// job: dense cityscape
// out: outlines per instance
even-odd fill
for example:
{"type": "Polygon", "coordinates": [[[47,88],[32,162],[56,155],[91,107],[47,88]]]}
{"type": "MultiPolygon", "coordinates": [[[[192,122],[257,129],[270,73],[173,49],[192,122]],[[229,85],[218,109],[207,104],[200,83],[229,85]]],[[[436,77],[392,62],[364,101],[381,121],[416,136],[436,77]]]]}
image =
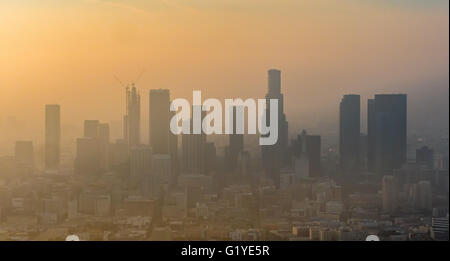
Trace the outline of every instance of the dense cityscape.
{"type": "MultiPolygon", "coordinates": [[[[368,235],[376,235],[383,241],[448,240],[449,170],[448,135],[441,137],[425,137],[409,134],[407,127],[407,94],[376,93],[368,100],[366,122],[361,121],[361,97],[357,94],[343,94],[339,109],[339,124],[334,131],[339,137],[338,144],[323,144],[321,134],[302,129],[297,132],[289,129],[289,118],[284,109],[284,96],[280,70],[270,69],[267,76],[267,92],[265,99],[278,99],[278,140],[275,145],[261,146],[257,143],[257,135],[243,134],[218,135],[194,134],[172,134],[169,126],[171,117],[176,113],[169,110],[172,97],[169,89],[152,89],[144,97],[149,100],[149,108],[141,108],[141,90],[133,82],[125,87],[122,138],[112,141],[109,123],[90,118],[80,123],[84,128],[75,142],[74,155],[61,149],[61,139],[65,134],[61,129],[61,112],[65,108],[57,104],[42,105],[42,123],[45,142],[43,149],[37,149],[34,140],[10,141],[9,145],[14,147],[15,155],[0,155],[0,240],[65,240],[67,235],[75,234],[83,240],[213,240],[250,241],[274,240],[279,241],[364,241],[368,235]],[[141,124],[141,110],[149,110],[149,126],[141,124]],[[367,133],[363,133],[361,126],[367,126],[367,133]],[[148,143],[142,140],[148,137],[148,143]]],[[[0,127],[6,128],[9,121],[2,121],[0,127]]]]}

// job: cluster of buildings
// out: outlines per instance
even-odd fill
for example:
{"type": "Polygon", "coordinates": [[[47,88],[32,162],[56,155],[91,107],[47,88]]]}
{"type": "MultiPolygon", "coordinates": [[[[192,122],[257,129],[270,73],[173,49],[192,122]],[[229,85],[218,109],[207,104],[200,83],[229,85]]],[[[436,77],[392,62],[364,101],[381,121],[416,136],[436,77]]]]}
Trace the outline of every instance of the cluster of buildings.
{"type": "MultiPolygon", "coordinates": [[[[303,130],[290,136],[281,87],[281,71],[269,70],[267,99],[278,99],[278,140],[276,144],[253,149],[246,145],[247,134],[231,134],[226,136],[226,145],[221,147],[204,133],[175,135],[170,130],[170,90],[154,89],[149,92],[149,108],[148,144],[141,141],[141,115],[140,94],[134,84],[126,88],[126,106],[123,121],[123,138],[111,141],[109,124],[96,120],[85,120],[82,136],[76,139],[76,147],[71,166],[61,164],[60,105],[45,105],[45,135],[44,168],[38,168],[32,141],[16,141],[15,156],[0,156],[0,240],[63,240],[68,234],[77,234],[83,240],[284,240],[295,241],[364,240],[367,235],[377,235],[384,240],[448,240],[448,201],[449,197],[448,140],[439,140],[447,145],[446,150],[435,153],[431,145],[416,141],[410,142],[407,135],[407,99],[405,94],[380,94],[367,101],[367,134],[361,133],[360,95],[344,95],[340,104],[339,139],[338,150],[331,146],[325,147],[320,136],[303,130]],[[411,146],[415,148],[415,156],[412,160],[408,155],[411,146]]],[[[244,109],[235,107],[232,115],[244,109]]]]}

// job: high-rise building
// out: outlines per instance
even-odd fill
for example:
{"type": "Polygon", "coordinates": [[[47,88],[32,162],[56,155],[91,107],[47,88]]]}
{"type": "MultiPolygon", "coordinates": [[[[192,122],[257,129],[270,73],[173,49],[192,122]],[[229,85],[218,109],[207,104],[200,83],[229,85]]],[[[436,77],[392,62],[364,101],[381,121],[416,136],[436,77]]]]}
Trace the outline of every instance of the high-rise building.
{"type": "MultiPolygon", "coordinates": [[[[182,134],[182,162],[183,172],[186,174],[206,174],[206,135],[202,132],[198,134],[182,134]]],[[[206,114],[203,110],[201,114],[202,121],[206,114]]],[[[191,117],[191,127],[193,122],[191,117]]],[[[194,111],[195,107],[194,105],[192,111],[194,111]]]]}
{"type": "Polygon", "coordinates": [[[109,135],[110,137],[109,128],[109,124],[105,123],[101,123],[97,120],[84,120],[84,134],[82,138],[77,139],[77,148],[75,162],[75,173],[80,174],[88,174],[86,175],[98,174],[109,169],[109,135]]]}
{"type": "MultiPolygon", "coordinates": [[[[175,176],[178,175],[179,168],[178,155],[178,135],[175,134],[171,132],[170,127],[169,130],[169,154],[171,158],[172,164],[172,171],[175,176]]],[[[170,119],[175,115],[175,112],[171,111],[170,111],[169,115],[170,115],[169,123],[170,123],[170,119]]]]}
{"type": "Polygon", "coordinates": [[[449,219],[448,212],[446,217],[433,217],[432,220],[432,228],[431,235],[434,240],[439,241],[448,241],[449,239],[449,219]]]}
{"type": "Polygon", "coordinates": [[[145,180],[149,180],[151,174],[152,164],[152,148],[147,145],[142,145],[138,146],[130,148],[130,186],[133,188],[138,188],[138,185],[143,183],[145,180]]]}
{"type": "Polygon", "coordinates": [[[360,137],[359,138],[359,161],[360,169],[363,170],[367,171],[368,165],[368,138],[367,134],[361,133],[360,137]]]}
{"type": "Polygon", "coordinates": [[[109,152],[110,144],[110,128],[108,123],[100,123],[98,126],[98,138],[100,141],[100,146],[101,160],[100,164],[102,169],[107,170],[109,170],[110,166],[110,161],[109,163],[110,157],[110,150],[109,152]]]}
{"type": "Polygon", "coordinates": [[[60,160],[60,106],[55,104],[50,105],[46,105],[45,110],[45,168],[48,170],[54,170],[59,168],[60,160]]]}
{"type": "Polygon", "coordinates": [[[372,166],[371,170],[381,176],[391,174],[393,169],[398,169],[406,162],[407,116],[407,98],[406,94],[382,94],[376,95],[373,101],[369,101],[368,122],[369,128],[368,132],[369,158],[369,166],[372,166]]]}
{"type": "Polygon", "coordinates": [[[304,129],[301,134],[297,136],[297,139],[293,141],[293,149],[295,164],[296,171],[300,171],[302,177],[321,177],[321,137],[318,135],[309,135],[304,129]],[[301,169],[304,164],[308,165],[302,169],[306,169],[302,171],[298,170],[301,169]]]}
{"type": "Polygon", "coordinates": [[[140,144],[140,94],[138,93],[134,84],[132,84],[132,88],[126,87],[126,113],[124,116],[123,122],[124,126],[123,131],[124,135],[124,139],[130,148],[136,146],[140,144]]]}
{"type": "Polygon", "coordinates": [[[76,174],[83,175],[95,175],[100,174],[101,168],[101,152],[100,139],[93,137],[85,137],[81,138],[78,138],[77,141],[76,156],[74,164],[74,170],[76,174]]]}
{"type": "Polygon", "coordinates": [[[367,112],[367,167],[369,172],[374,172],[375,170],[375,133],[376,135],[375,126],[375,99],[368,99],[367,112]]]}
{"type": "Polygon", "coordinates": [[[270,122],[270,99],[278,99],[278,139],[275,145],[266,146],[262,146],[262,156],[263,166],[267,175],[272,179],[276,187],[279,187],[280,179],[280,168],[285,165],[289,164],[290,160],[287,153],[288,137],[288,122],[286,121],[286,117],[284,113],[284,97],[281,91],[281,71],[274,69],[268,70],[268,92],[266,96],[267,108],[265,118],[266,116],[266,122],[270,122]]]}
{"type": "Polygon", "coordinates": [[[84,137],[87,138],[97,138],[99,135],[99,124],[100,124],[98,120],[85,120],[84,123],[84,137]]]}
{"type": "Polygon", "coordinates": [[[149,140],[152,147],[153,153],[158,154],[169,154],[169,149],[170,113],[170,94],[169,90],[165,89],[156,89],[154,90],[150,90],[149,99],[149,140]]]}
{"type": "Polygon", "coordinates": [[[229,145],[226,150],[225,161],[225,169],[228,171],[234,171],[237,166],[238,155],[244,151],[244,134],[237,134],[237,117],[238,113],[244,114],[244,106],[234,106],[230,108],[230,115],[232,115],[231,124],[233,126],[232,130],[232,134],[229,135],[229,145]]]}
{"type": "Polygon", "coordinates": [[[433,154],[434,154],[432,149],[431,149],[426,146],[424,146],[419,149],[416,150],[416,163],[422,165],[424,165],[431,169],[433,169],[434,165],[434,159],[433,154]]]}
{"type": "Polygon", "coordinates": [[[358,170],[360,166],[360,154],[359,150],[360,132],[360,95],[348,94],[350,95],[344,95],[340,103],[340,126],[339,137],[340,165],[344,175],[351,174],[358,170]]]}

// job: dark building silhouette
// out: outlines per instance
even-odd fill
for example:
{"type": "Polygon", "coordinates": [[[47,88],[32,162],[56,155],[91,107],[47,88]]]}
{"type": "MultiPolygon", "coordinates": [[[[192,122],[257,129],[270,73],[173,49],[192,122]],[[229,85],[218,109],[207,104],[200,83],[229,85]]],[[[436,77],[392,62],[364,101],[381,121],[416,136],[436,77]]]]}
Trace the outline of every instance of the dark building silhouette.
{"type": "Polygon", "coordinates": [[[109,152],[110,146],[110,128],[108,123],[100,123],[98,126],[98,138],[100,141],[100,146],[101,160],[100,164],[102,169],[105,170],[109,170],[110,166],[110,155],[109,157],[110,150],[109,152]]]}
{"type": "Polygon", "coordinates": [[[97,138],[99,135],[99,124],[100,124],[98,120],[85,120],[84,123],[84,137],[89,138],[97,138]]]}
{"type": "MultiPolygon", "coordinates": [[[[191,116],[190,122],[191,130],[191,134],[182,134],[182,164],[183,172],[190,174],[206,174],[206,135],[202,132],[199,134],[192,134],[193,127],[192,125],[193,121],[191,116]]],[[[202,110],[201,115],[201,120],[206,116],[206,112],[202,110]]],[[[192,106],[192,111],[194,111],[195,106],[192,106]]]]}
{"type": "Polygon", "coordinates": [[[309,177],[321,177],[321,137],[318,135],[309,135],[304,129],[301,134],[296,137],[298,138],[292,141],[293,153],[295,158],[299,158],[306,157],[309,163],[309,177]],[[306,141],[305,148],[305,152],[301,152],[303,147],[306,141]],[[302,153],[306,153],[308,155],[303,155],[302,153]]]}
{"type": "Polygon", "coordinates": [[[103,139],[105,142],[109,144],[110,142],[110,128],[108,123],[100,123],[98,127],[99,128],[98,130],[99,134],[99,138],[103,139]]]}
{"type": "Polygon", "coordinates": [[[382,94],[375,95],[375,99],[371,102],[369,99],[368,122],[369,127],[368,132],[369,158],[369,164],[371,171],[381,175],[386,175],[391,174],[393,169],[398,169],[406,162],[407,116],[407,98],[406,94],[382,94]]]}
{"type": "Polygon", "coordinates": [[[110,162],[109,149],[110,149],[109,142],[110,133],[109,132],[109,124],[105,123],[101,123],[97,120],[84,120],[84,137],[77,139],[76,157],[74,166],[76,174],[97,174],[109,169],[110,162]]]}
{"type": "Polygon", "coordinates": [[[361,133],[360,135],[359,142],[359,161],[360,169],[363,170],[367,170],[368,166],[368,143],[368,136],[365,134],[361,133]]]}
{"type": "MultiPolygon", "coordinates": [[[[179,170],[178,153],[178,135],[174,134],[170,129],[170,125],[169,128],[169,153],[171,158],[172,164],[172,171],[175,176],[178,175],[179,170]]],[[[169,126],[170,124],[170,120],[175,114],[175,112],[171,111],[169,111],[169,126]]]]}
{"type": "Polygon", "coordinates": [[[340,103],[340,119],[339,140],[340,162],[340,166],[344,175],[355,173],[360,168],[360,148],[359,144],[360,138],[360,96],[358,95],[348,94],[350,95],[344,95],[340,103]]]}
{"type": "Polygon", "coordinates": [[[76,174],[81,175],[95,175],[100,174],[101,168],[101,148],[100,139],[93,137],[85,137],[79,138],[77,140],[76,156],[74,164],[74,170],[76,174]]]}
{"type": "Polygon", "coordinates": [[[56,104],[46,105],[45,110],[45,168],[48,170],[54,170],[59,168],[60,162],[60,106],[56,104]]]}
{"type": "Polygon", "coordinates": [[[428,146],[424,146],[419,149],[416,150],[416,163],[422,165],[424,165],[431,169],[434,167],[434,161],[433,154],[434,154],[433,150],[427,147],[428,146]]]}
{"type": "Polygon", "coordinates": [[[368,99],[367,114],[367,168],[369,172],[374,172],[375,170],[375,117],[375,99],[368,99]]]}
{"type": "Polygon", "coordinates": [[[170,95],[169,90],[163,89],[157,89],[155,90],[150,90],[149,99],[149,140],[154,154],[169,154],[169,150],[170,114],[170,95]]]}
{"type": "Polygon", "coordinates": [[[284,113],[284,97],[281,91],[281,71],[274,69],[268,70],[268,92],[266,96],[267,106],[266,114],[265,116],[268,123],[270,122],[270,99],[278,99],[278,139],[276,144],[268,146],[262,146],[262,160],[264,169],[267,175],[272,178],[276,187],[279,187],[280,179],[280,168],[289,164],[290,160],[287,152],[288,138],[288,122],[286,121],[286,117],[284,113]]]}
{"type": "Polygon", "coordinates": [[[134,84],[132,84],[132,88],[126,87],[126,114],[124,115],[123,122],[124,125],[123,128],[124,139],[130,148],[131,147],[136,146],[140,144],[140,94],[138,93],[134,84]]]}
{"type": "Polygon", "coordinates": [[[230,114],[231,114],[233,118],[231,123],[233,127],[232,130],[232,134],[229,135],[229,146],[225,150],[225,171],[233,171],[237,168],[238,155],[244,151],[244,134],[237,134],[237,129],[236,125],[237,121],[237,113],[244,114],[244,107],[240,106],[234,106],[230,108],[231,110],[230,114]]]}
{"type": "Polygon", "coordinates": [[[139,145],[141,146],[136,146],[130,149],[130,173],[129,184],[131,188],[135,188],[139,186],[142,186],[139,188],[144,189],[146,184],[145,183],[150,180],[151,171],[152,165],[152,148],[147,145],[139,145]]]}

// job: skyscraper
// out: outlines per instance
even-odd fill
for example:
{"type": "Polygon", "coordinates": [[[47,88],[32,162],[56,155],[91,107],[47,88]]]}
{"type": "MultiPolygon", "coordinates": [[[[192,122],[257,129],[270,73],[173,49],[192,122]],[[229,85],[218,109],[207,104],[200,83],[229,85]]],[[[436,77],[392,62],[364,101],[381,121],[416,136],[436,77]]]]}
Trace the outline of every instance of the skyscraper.
{"type": "Polygon", "coordinates": [[[123,131],[124,135],[124,139],[130,148],[131,147],[136,146],[140,144],[140,96],[136,89],[135,85],[132,83],[132,88],[126,87],[126,113],[124,116],[124,127],[123,131]]]}
{"type": "Polygon", "coordinates": [[[307,159],[307,175],[303,175],[306,177],[320,177],[321,173],[321,136],[317,135],[309,135],[304,129],[301,134],[297,136],[297,139],[293,141],[293,152],[295,157],[295,161],[297,164],[304,161],[300,159],[307,159]]]}
{"type": "Polygon", "coordinates": [[[284,165],[288,165],[290,160],[287,154],[288,134],[288,122],[286,121],[286,117],[284,113],[284,97],[281,91],[281,71],[274,69],[268,70],[268,92],[266,96],[267,106],[266,115],[265,115],[267,122],[270,122],[270,99],[278,99],[278,139],[276,144],[268,146],[262,146],[262,156],[263,166],[267,175],[272,178],[276,187],[279,187],[279,182],[280,168],[284,165]]]}
{"type": "Polygon", "coordinates": [[[48,170],[54,170],[59,168],[60,160],[60,106],[56,104],[46,105],[45,110],[45,168],[48,170]]]}
{"type": "Polygon", "coordinates": [[[110,144],[110,128],[108,123],[100,123],[98,126],[98,138],[100,141],[101,164],[101,169],[108,170],[110,166],[110,150],[109,152],[110,144]]]}
{"type": "Polygon", "coordinates": [[[169,154],[169,137],[170,125],[169,127],[170,119],[170,94],[169,90],[165,89],[156,89],[154,90],[150,90],[149,99],[149,140],[154,154],[169,154]]]}
{"type": "Polygon", "coordinates": [[[350,94],[343,97],[340,104],[340,128],[339,137],[340,163],[341,169],[345,174],[349,174],[359,169],[360,159],[359,145],[360,135],[360,96],[358,95],[350,94]]]}
{"type": "Polygon", "coordinates": [[[136,188],[140,184],[145,184],[142,188],[143,189],[146,187],[145,181],[149,181],[150,179],[152,164],[152,148],[147,145],[139,145],[141,146],[136,146],[130,149],[130,180],[129,178],[131,188],[136,188]]]}
{"type": "Polygon", "coordinates": [[[74,170],[76,174],[81,175],[95,175],[100,174],[101,168],[101,151],[100,140],[95,137],[83,137],[77,139],[76,156],[74,163],[74,170]]]}
{"type": "Polygon", "coordinates": [[[431,169],[434,167],[434,159],[433,155],[434,153],[432,149],[428,148],[428,146],[424,146],[419,149],[416,150],[416,163],[419,164],[424,165],[431,169]]]}
{"type": "Polygon", "coordinates": [[[232,117],[232,123],[231,123],[233,127],[232,134],[229,135],[229,145],[226,149],[225,162],[225,168],[227,171],[231,171],[235,170],[237,166],[238,155],[244,151],[244,134],[237,134],[237,129],[236,125],[237,121],[237,113],[241,113],[243,115],[245,109],[241,106],[234,106],[230,108],[232,117]]]}
{"type": "MultiPolygon", "coordinates": [[[[178,135],[172,133],[169,127],[169,152],[172,163],[172,171],[174,176],[178,175],[179,168],[178,157],[178,135]]],[[[169,122],[170,124],[170,120],[175,114],[175,112],[171,111],[169,111],[169,122]]]]}
{"type": "Polygon", "coordinates": [[[82,138],[77,139],[77,149],[75,161],[75,172],[78,174],[96,174],[109,169],[109,124],[100,122],[99,120],[84,120],[84,134],[82,138]]]}
{"type": "Polygon", "coordinates": [[[406,162],[407,116],[407,98],[406,94],[382,94],[375,95],[375,99],[369,107],[368,115],[369,127],[368,133],[369,139],[369,157],[373,157],[368,161],[372,163],[372,170],[381,176],[391,174],[393,169],[398,169],[406,162]]]}
{"type": "MultiPolygon", "coordinates": [[[[206,135],[202,132],[199,134],[182,134],[182,164],[184,172],[190,174],[205,174],[206,170],[206,135]]],[[[202,121],[206,114],[204,110],[201,114],[202,121]]],[[[195,104],[191,110],[194,111],[195,104]]],[[[191,117],[191,127],[193,121],[191,117]]]]}
{"type": "Polygon", "coordinates": [[[368,99],[367,114],[367,167],[369,172],[374,172],[375,166],[375,117],[375,99],[368,99]]]}
{"type": "Polygon", "coordinates": [[[84,137],[89,138],[97,138],[99,135],[99,124],[100,124],[98,120],[85,120],[84,123],[84,137]]]}

